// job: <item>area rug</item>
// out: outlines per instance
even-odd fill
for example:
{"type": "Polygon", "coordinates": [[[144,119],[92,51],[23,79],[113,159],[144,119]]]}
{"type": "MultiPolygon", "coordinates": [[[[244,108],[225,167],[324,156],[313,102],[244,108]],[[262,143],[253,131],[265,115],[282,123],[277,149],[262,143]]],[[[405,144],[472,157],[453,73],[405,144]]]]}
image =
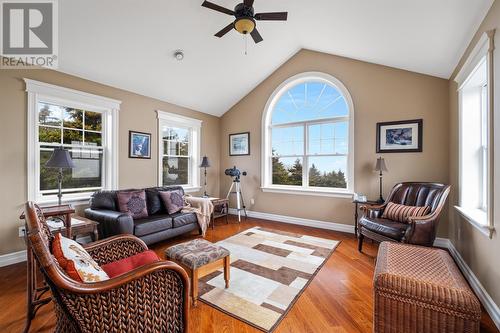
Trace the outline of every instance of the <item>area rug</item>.
{"type": "Polygon", "coordinates": [[[265,332],[272,332],[297,300],[301,294],[336,248],[338,241],[303,235],[260,227],[254,227],[217,243],[231,252],[230,288],[225,289],[223,270],[217,271],[204,277],[199,280],[199,290],[200,300],[265,332]]]}

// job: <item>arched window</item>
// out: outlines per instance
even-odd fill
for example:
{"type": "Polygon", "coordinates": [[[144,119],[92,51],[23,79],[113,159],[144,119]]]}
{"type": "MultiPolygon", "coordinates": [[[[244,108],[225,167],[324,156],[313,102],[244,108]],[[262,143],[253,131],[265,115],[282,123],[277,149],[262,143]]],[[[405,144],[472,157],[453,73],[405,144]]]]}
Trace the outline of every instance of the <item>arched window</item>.
{"type": "Polygon", "coordinates": [[[353,104],[350,94],[342,83],[331,75],[316,72],[300,74],[292,77],[280,85],[270,97],[263,116],[262,187],[263,191],[282,192],[301,192],[320,195],[349,195],[353,190],[353,104]]]}

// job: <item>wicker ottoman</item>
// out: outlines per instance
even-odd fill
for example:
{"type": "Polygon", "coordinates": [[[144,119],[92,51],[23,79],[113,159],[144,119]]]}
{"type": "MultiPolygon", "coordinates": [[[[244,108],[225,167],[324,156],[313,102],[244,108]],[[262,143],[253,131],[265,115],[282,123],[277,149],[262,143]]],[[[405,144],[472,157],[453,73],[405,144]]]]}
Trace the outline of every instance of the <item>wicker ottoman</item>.
{"type": "Polygon", "coordinates": [[[169,248],[165,252],[166,259],[171,260],[177,263],[185,269],[191,278],[191,294],[194,307],[197,303],[198,293],[198,279],[211,273],[223,267],[224,271],[225,287],[229,288],[230,270],[230,252],[226,249],[203,239],[196,239],[191,241],[175,245],[169,248]]]}
{"type": "Polygon", "coordinates": [[[453,260],[446,251],[437,249],[390,242],[382,242],[379,248],[374,278],[374,332],[392,332],[396,333],[409,332],[419,333],[454,332],[479,332],[481,312],[480,304],[457,268],[453,260]]]}

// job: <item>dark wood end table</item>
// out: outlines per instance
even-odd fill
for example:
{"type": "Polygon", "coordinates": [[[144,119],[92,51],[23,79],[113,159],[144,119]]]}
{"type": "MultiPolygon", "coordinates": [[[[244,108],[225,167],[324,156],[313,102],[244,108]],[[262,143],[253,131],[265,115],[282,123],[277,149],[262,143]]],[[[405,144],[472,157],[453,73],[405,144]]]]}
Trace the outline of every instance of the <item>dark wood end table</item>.
{"type": "Polygon", "coordinates": [[[214,211],[212,214],[212,229],[214,229],[215,223],[215,219],[222,218],[220,217],[225,217],[226,221],[226,225],[227,224],[229,223],[228,218],[229,200],[225,198],[210,198],[211,201],[214,206],[214,211]],[[217,211],[217,208],[221,209],[219,210],[221,211],[217,211]]]}

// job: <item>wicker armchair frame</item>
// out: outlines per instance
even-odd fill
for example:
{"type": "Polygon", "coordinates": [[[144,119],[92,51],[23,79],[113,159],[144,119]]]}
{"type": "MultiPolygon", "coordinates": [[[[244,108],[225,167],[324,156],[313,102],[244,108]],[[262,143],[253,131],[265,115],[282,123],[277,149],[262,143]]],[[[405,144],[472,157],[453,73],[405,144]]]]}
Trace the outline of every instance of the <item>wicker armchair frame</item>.
{"type": "MultiPolygon", "coordinates": [[[[120,276],[99,282],[91,283],[80,283],[73,280],[66,275],[50,252],[53,237],[45,222],[43,215],[35,203],[27,202],[25,208],[28,241],[44,277],[52,292],[57,320],[55,332],[187,332],[188,326],[189,298],[189,279],[184,269],[171,261],[160,261],[140,267],[120,276]]],[[[143,241],[132,235],[120,235],[92,243],[85,248],[96,261],[100,265],[119,260],[147,250],[147,247],[143,241]]]]}

